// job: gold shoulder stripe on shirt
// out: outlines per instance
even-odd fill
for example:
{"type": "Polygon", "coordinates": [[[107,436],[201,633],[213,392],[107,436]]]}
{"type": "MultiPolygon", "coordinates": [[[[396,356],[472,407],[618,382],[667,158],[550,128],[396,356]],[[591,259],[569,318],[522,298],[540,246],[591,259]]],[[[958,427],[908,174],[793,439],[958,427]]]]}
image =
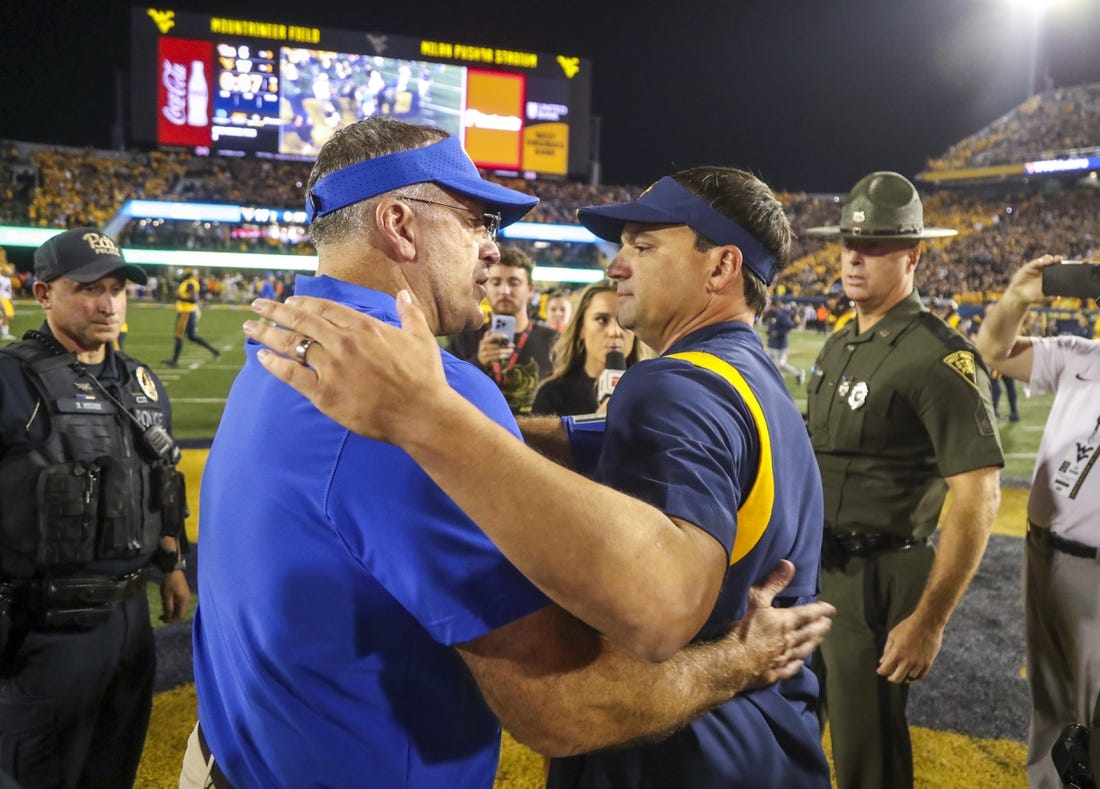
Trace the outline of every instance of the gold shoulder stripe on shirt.
{"type": "Polygon", "coordinates": [[[976,371],[976,364],[974,354],[970,351],[956,351],[943,359],[942,361],[958,374],[971,385],[978,389],[976,371]]]}
{"type": "Polygon", "coordinates": [[[743,558],[760,540],[770,520],[775,501],[775,484],[770,435],[763,410],[757,398],[740,372],[727,362],[711,354],[702,352],[687,352],[668,355],[669,357],[685,360],[696,366],[713,372],[725,379],[741,396],[753,418],[758,433],[760,446],[756,477],[751,489],[739,508],[737,530],[730,558],[731,566],[743,558]]]}

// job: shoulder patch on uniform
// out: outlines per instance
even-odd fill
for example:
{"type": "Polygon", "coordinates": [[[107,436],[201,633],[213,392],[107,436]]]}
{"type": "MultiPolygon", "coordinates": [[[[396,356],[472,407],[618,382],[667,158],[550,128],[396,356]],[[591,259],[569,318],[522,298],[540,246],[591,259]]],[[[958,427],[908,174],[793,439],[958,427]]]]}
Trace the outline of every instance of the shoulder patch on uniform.
{"type": "Polygon", "coordinates": [[[941,360],[971,385],[978,389],[975,356],[971,351],[956,351],[941,360]]]}

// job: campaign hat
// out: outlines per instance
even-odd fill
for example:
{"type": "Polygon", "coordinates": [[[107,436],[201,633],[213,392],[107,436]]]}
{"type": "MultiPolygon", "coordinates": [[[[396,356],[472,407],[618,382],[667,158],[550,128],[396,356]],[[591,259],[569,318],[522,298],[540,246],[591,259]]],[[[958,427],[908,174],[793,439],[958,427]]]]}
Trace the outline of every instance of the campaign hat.
{"type": "Polygon", "coordinates": [[[896,239],[923,239],[951,237],[957,234],[957,230],[924,226],[922,201],[914,185],[906,178],[898,173],[889,171],[876,171],[862,178],[850,191],[843,205],[840,225],[809,228],[804,232],[804,236],[827,239],[844,238],[896,239]]]}

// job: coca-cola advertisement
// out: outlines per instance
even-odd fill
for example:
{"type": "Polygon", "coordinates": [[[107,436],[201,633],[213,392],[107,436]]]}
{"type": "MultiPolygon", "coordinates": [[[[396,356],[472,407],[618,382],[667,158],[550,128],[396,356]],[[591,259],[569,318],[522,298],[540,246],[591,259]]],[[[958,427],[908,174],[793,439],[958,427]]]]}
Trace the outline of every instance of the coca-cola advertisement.
{"type": "Polygon", "coordinates": [[[158,142],[162,145],[198,146],[211,144],[210,102],[213,44],[209,41],[161,37],[158,44],[158,142]]]}

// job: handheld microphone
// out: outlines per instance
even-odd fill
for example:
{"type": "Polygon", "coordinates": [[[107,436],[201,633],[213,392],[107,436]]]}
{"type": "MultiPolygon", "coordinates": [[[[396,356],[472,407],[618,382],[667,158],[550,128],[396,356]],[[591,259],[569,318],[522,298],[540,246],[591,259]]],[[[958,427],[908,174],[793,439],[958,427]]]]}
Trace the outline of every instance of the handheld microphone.
{"type": "Polygon", "coordinates": [[[597,380],[597,402],[601,403],[612,394],[626,368],[626,361],[625,356],[621,351],[613,350],[607,352],[605,359],[605,368],[597,380]]]}

